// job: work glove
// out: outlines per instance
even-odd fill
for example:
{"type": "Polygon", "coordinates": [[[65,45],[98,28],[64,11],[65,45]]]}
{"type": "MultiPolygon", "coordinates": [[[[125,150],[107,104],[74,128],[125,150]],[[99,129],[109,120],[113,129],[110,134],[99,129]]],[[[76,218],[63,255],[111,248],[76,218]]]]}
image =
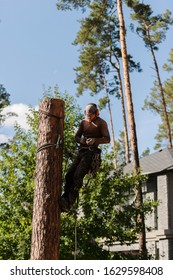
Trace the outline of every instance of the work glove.
{"type": "Polygon", "coordinates": [[[95,143],[95,139],[93,138],[89,138],[86,140],[86,144],[89,145],[93,145],[95,143]]]}

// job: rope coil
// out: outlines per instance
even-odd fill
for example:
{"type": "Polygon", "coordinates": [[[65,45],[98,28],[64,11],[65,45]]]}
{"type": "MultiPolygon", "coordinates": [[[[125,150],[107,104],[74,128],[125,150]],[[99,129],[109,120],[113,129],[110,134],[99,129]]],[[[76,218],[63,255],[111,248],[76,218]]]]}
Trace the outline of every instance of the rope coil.
{"type": "Polygon", "coordinates": [[[37,149],[37,153],[43,150],[48,148],[56,146],[54,147],[57,149],[58,149],[62,143],[62,140],[60,135],[59,135],[56,143],[55,144],[47,143],[46,143],[42,145],[37,149]]]}
{"type": "MultiPolygon", "coordinates": [[[[43,144],[37,149],[37,153],[45,149],[52,147],[56,147],[56,149],[58,149],[62,143],[62,141],[60,135],[59,135],[56,143],[47,143],[43,144]]],[[[39,109],[38,113],[42,113],[48,116],[53,117],[59,120],[63,118],[64,117],[59,117],[55,115],[41,109],[39,109]]]]}
{"type": "Polygon", "coordinates": [[[54,118],[58,119],[58,120],[63,118],[64,117],[59,117],[55,115],[41,109],[39,109],[38,114],[40,112],[48,116],[54,117],[54,118]]]}

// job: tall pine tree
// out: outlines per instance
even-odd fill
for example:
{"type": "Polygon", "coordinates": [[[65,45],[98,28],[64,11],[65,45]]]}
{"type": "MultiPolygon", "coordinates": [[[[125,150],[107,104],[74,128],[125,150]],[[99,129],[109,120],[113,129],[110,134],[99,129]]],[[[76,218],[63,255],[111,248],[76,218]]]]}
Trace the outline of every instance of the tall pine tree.
{"type": "Polygon", "coordinates": [[[165,98],[165,94],[163,86],[161,79],[159,67],[156,57],[155,51],[157,51],[159,45],[165,40],[166,36],[166,32],[169,28],[169,26],[173,24],[173,19],[169,10],[166,10],[163,14],[154,16],[152,9],[150,5],[144,4],[137,0],[127,1],[129,5],[133,10],[132,19],[138,22],[138,25],[136,29],[137,34],[143,39],[146,48],[150,50],[156,73],[157,79],[158,94],[160,95],[162,103],[162,107],[164,118],[165,127],[167,135],[168,143],[168,147],[172,148],[172,138],[167,106],[165,98]]]}

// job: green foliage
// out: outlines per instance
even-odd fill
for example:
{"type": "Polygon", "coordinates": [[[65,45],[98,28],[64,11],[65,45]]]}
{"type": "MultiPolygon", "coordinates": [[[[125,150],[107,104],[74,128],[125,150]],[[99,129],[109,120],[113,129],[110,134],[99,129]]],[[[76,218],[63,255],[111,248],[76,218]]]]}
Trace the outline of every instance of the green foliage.
{"type": "Polygon", "coordinates": [[[65,110],[64,131],[64,144],[63,167],[64,173],[68,167],[69,162],[74,158],[77,146],[74,139],[74,135],[82,118],[83,118],[83,114],[81,113],[81,109],[79,105],[77,105],[77,103],[74,97],[70,95],[66,92],[62,93],[60,93],[58,88],[56,85],[54,89],[50,88],[49,89],[44,91],[43,98],[49,97],[50,98],[58,98],[64,100],[65,106],[64,110],[65,110]]]}
{"type": "Polygon", "coordinates": [[[170,52],[169,57],[167,61],[168,62],[163,65],[163,69],[168,72],[172,72],[173,70],[173,49],[171,49],[170,52]]]}
{"type": "MultiPolygon", "coordinates": [[[[150,5],[142,3],[136,0],[132,1],[127,1],[129,6],[133,12],[131,16],[133,20],[137,22],[138,24],[136,28],[136,31],[141,38],[142,38],[145,45],[151,52],[152,57],[158,81],[154,82],[154,87],[152,90],[151,96],[146,98],[144,107],[149,109],[160,114],[162,122],[161,126],[159,128],[159,135],[156,135],[157,138],[161,136],[160,132],[164,126],[164,134],[161,135],[168,140],[170,148],[172,146],[171,131],[171,122],[172,114],[173,113],[169,114],[169,104],[167,104],[167,95],[163,87],[159,71],[159,68],[155,54],[158,49],[159,44],[165,40],[166,36],[166,32],[173,23],[173,19],[172,16],[171,11],[167,10],[162,14],[154,15],[152,9],[150,5]]],[[[158,147],[161,143],[157,142],[156,146],[158,147]]]]}
{"type": "MultiPolygon", "coordinates": [[[[29,259],[30,255],[31,227],[32,214],[33,192],[35,172],[36,154],[36,147],[38,128],[38,112],[31,108],[30,109],[30,113],[27,118],[30,129],[28,132],[20,128],[20,126],[16,125],[14,136],[11,141],[0,149],[0,230],[0,259],[29,259]]],[[[44,98],[46,96],[64,99],[66,111],[64,136],[65,140],[65,147],[68,147],[68,151],[65,150],[64,155],[64,169],[65,171],[67,161],[73,156],[69,156],[69,152],[74,151],[74,132],[82,115],[79,108],[76,104],[74,98],[65,93],[61,95],[56,87],[53,92],[51,89],[44,93],[44,98]]]]}
{"type": "Polygon", "coordinates": [[[148,156],[150,153],[150,149],[147,147],[143,152],[140,157],[143,158],[141,157],[148,156]]]}
{"type": "Polygon", "coordinates": [[[0,160],[0,183],[1,187],[0,192],[0,259],[24,259],[29,258],[31,229],[32,208],[33,192],[33,184],[35,168],[35,162],[36,146],[32,138],[31,131],[27,133],[16,125],[15,130],[15,136],[5,147],[1,149],[0,160]]]}
{"type": "Polygon", "coordinates": [[[2,111],[5,107],[9,105],[10,103],[9,99],[10,95],[3,86],[4,85],[0,84],[0,123],[1,125],[4,120],[5,120],[5,116],[2,113],[2,111]]]}
{"type": "MultiPolygon", "coordinates": [[[[122,172],[113,172],[112,163],[111,159],[108,154],[105,147],[102,154],[103,159],[101,169],[94,178],[86,176],[84,186],[80,193],[79,205],[77,219],[77,259],[128,259],[133,257],[130,255],[126,256],[119,254],[110,252],[106,249],[117,241],[121,244],[132,244],[136,239],[138,225],[136,219],[138,211],[135,206],[134,200],[135,196],[134,191],[134,185],[144,179],[140,176],[136,177],[129,175],[124,176],[122,172]]],[[[30,125],[30,130],[26,131],[17,126],[15,128],[15,134],[12,140],[0,150],[0,183],[1,187],[0,192],[0,259],[29,259],[30,255],[30,251],[32,216],[33,193],[35,170],[36,144],[38,128],[38,113],[31,108],[31,113],[28,117],[28,121],[30,125]]],[[[56,86],[53,93],[50,89],[44,96],[55,97],[64,99],[66,108],[65,121],[64,141],[65,145],[63,170],[65,171],[73,155],[68,153],[75,150],[74,141],[74,133],[82,114],[74,99],[66,93],[60,94],[56,86]],[[68,146],[68,151],[65,150],[68,146]]],[[[75,243],[76,211],[75,206],[69,215],[65,214],[61,214],[61,247],[60,249],[61,259],[74,259],[75,249],[75,243]]],[[[151,203],[147,203],[141,210],[146,213],[150,212],[153,207],[151,203]]]]}
{"type": "MultiPolygon", "coordinates": [[[[103,160],[101,168],[95,178],[87,177],[83,188],[80,192],[78,211],[78,215],[76,216],[76,205],[71,211],[70,215],[62,214],[61,233],[61,259],[74,259],[75,243],[75,222],[77,218],[77,259],[85,260],[88,259],[129,259],[134,258],[130,254],[126,256],[122,254],[113,253],[108,250],[115,242],[130,245],[136,241],[138,224],[137,219],[138,210],[135,205],[135,198],[134,185],[147,179],[140,175],[135,177],[128,174],[124,176],[121,170],[116,172],[114,171],[110,172],[110,165],[107,161],[103,160]]],[[[151,201],[145,201],[140,210],[149,213],[155,204],[151,201]]]]}
{"type": "Polygon", "coordinates": [[[118,166],[124,166],[126,163],[126,155],[125,148],[124,133],[123,131],[119,131],[119,136],[116,142],[117,152],[117,160],[118,166]]]}
{"type": "MultiPolygon", "coordinates": [[[[167,133],[165,120],[161,97],[159,93],[159,87],[157,82],[155,80],[151,93],[147,97],[145,100],[144,104],[143,109],[147,109],[160,116],[160,118],[161,122],[159,126],[158,131],[155,137],[156,141],[155,149],[157,149],[163,146],[167,146],[167,133]]],[[[173,76],[171,75],[170,77],[166,79],[163,85],[165,100],[167,108],[167,111],[171,128],[171,132],[172,131],[173,125],[173,111],[172,96],[173,80],[173,76]]],[[[165,63],[163,67],[166,72],[171,73],[173,68],[173,64],[172,51],[171,49],[170,54],[168,59],[168,63],[165,63]]]]}
{"type": "Polygon", "coordinates": [[[172,15],[170,10],[166,10],[163,14],[159,14],[155,16],[153,16],[153,12],[151,6],[147,4],[140,3],[140,1],[127,1],[130,8],[131,7],[133,11],[133,12],[131,16],[133,20],[137,21],[138,23],[138,27],[137,25],[136,31],[143,40],[145,44],[146,47],[151,48],[151,46],[153,50],[158,50],[158,44],[162,43],[165,40],[166,36],[166,32],[169,28],[169,26],[173,24],[173,18],[170,16],[172,15]]]}
{"type": "Polygon", "coordinates": [[[57,4],[57,9],[60,10],[66,11],[69,10],[75,9],[79,9],[79,8],[83,10],[81,11],[85,11],[86,6],[92,1],[90,0],[58,0],[56,6],[57,4]]]}
{"type": "MultiPolygon", "coordinates": [[[[79,66],[75,68],[76,72],[76,82],[78,85],[78,95],[83,94],[87,89],[91,95],[97,94],[98,93],[105,89],[105,84],[110,96],[116,94],[118,97],[119,91],[119,75],[116,73],[120,71],[119,61],[121,58],[121,51],[119,45],[119,26],[118,19],[116,13],[116,6],[114,1],[107,1],[99,0],[91,2],[93,3],[87,6],[90,10],[90,14],[79,22],[81,22],[81,27],[74,42],[75,45],[80,45],[80,54],[79,58],[80,64],[79,66]]],[[[129,71],[135,71],[133,70],[141,71],[139,63],[135,63],[132,58],[132,56],[128,55],[129,67],[129,71]]]]}
{"type": "MultiPolygon", "coordinates": [[[[8,117],[17,116],[17,114],[13,112],[10,112],[6,113],[2,112],[4,108],[8,106],[9,104],[10,106],[10,95],[6,90],[2,84],[0,84],[0,125],[4,124],[3,123],[8,117]]],[[[0,144],[1,147],[4,144],[0,144]]]]}
{"type": "MultiPolygon", "coordinates": [[[[119,41],[118,22],[116,18],[115,13],[114,4],[110,1],[102,1],[98,0],[100,1],[95,1],[89,6],[90,10],[90,14],[85,19],[81,20],[81,27],[78,33],[74,44],[80,45],[80,57],[79,55],[80,65],[75,69],[77,74],[76,83],[78,83],[78,95],[83,94],[85,90],[89,90],[91,95],[98,93],[105,88],[104,76],[110,74],[111,66],[110,60],[117,55],[118,57],[121,55],[117,43],[119,41]]],[[[111,92],[113,89],[115,92],[115,82],[112,81],[107,86],[111,92]]]]}

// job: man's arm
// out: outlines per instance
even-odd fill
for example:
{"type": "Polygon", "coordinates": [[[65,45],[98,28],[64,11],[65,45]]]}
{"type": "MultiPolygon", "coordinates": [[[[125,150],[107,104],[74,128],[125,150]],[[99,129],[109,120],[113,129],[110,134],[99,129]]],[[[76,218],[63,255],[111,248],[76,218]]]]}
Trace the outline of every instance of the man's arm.
{"type": "Polygon", "coordinates": [[[106,121],[102,120],[102,122],[100,124],[100,128],[102,137],[100,138],[95,138],[95,145],[103,144],[107,144],[110,143],[110,136],[108,128],[106,121]]]}
{"type": "Polygon", "coordinates": [[[83,138],[83,143],[81,142],[82,140],[82,138],[81,138],[83,134],[83,122],[81,122],[77,131],[75,135],[75,141],[80,144],[86,144],[86,140],[84,139],[83,138]]]}

